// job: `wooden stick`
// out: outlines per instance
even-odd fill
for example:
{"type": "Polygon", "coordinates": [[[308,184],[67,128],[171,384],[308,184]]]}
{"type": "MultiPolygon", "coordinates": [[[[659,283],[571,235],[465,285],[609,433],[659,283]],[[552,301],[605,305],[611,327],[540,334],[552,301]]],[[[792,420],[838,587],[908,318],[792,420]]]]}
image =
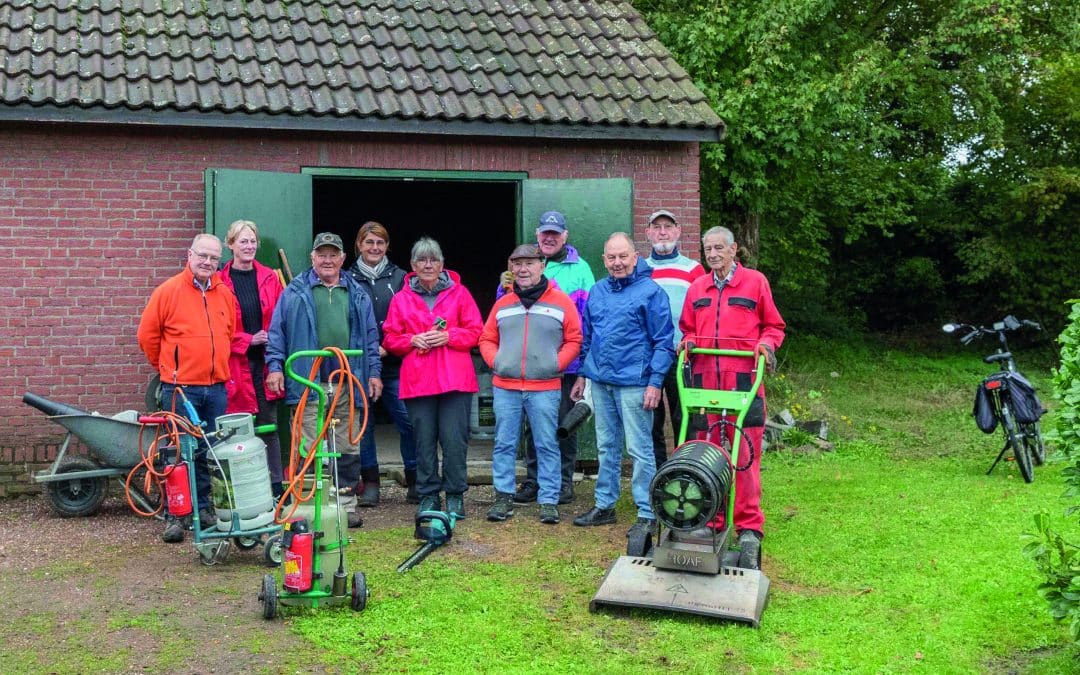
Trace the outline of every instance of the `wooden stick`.
{"type": "Polygon", "coordinates": [[[291,270],[287,256],[283,248],[279,248],[278,251],[282,264],[284,270],[286,275],[289,282],[293,279],[293,274],[291,270]]]}

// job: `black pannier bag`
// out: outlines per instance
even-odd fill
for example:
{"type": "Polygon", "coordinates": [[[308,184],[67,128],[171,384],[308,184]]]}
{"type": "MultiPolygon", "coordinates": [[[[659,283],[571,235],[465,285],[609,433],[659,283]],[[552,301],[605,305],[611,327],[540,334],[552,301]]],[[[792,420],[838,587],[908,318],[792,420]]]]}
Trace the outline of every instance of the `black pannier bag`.
{"type": "Polygon", "coordinates": [[[1010,373],[1009,378],[1010,406],[1018,423],[1036,423],[1046,411],[1038,397],[1032,384],[1022,375],[1018,373],[1010,373]]]}
{"type": "Polygon", "coordinates": [[[977,389],[974,402],[973,413],[977,425],[979,429],[988,434],[993,433],[996,429],[998,422],[989,393],[985,389],[984,385],[980,385],[977,389]]]}

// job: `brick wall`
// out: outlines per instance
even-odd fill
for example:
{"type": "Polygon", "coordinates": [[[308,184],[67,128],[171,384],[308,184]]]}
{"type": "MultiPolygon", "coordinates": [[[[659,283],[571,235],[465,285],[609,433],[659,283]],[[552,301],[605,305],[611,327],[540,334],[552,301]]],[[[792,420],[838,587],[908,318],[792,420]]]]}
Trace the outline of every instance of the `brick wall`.
{"type": "Polygon", "coordinates": [[[0,244],[11,266],[0,289],[0,464],[42,462],[52,457],[64,431],[19,401],[26,390],[72,405],[108,414],[143,407],[143,388],[153,373],[134,343],[139,314],[153,288],[179,269],[192,236],[205,228],[203,170],[209,167],[294,172],[313,166],[431,170],[525,171],[533,178],[631,178],[634,182],[635,237],[647,251],[643,229],[646,216],[660,207],[674,211],[684,224],[685,250],[698,251],[698,147],[696,143],[577,142],[536,140],[379,136],[147,129],[112,131],[98,127],[7,125],[0,132],[0,244]]]}

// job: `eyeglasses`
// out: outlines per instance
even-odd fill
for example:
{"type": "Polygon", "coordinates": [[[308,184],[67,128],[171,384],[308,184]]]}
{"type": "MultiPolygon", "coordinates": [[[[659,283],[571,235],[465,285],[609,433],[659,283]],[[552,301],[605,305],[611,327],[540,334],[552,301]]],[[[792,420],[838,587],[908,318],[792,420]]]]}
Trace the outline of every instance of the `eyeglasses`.
{"type": "Polygon", "coordinates": [[[421,258],[417,258],[414,262],[419,265],[436,265],[442,262],[436,258],[432,257],[423,257],[421,258]]]}
{"type": "Polygon", "coordinates": [[[221,256],[208,253],[203,253],[197,252],[192,249],[189,249],[189,252],[197,258],[198,260],[206,262],[217,263],[221,261],[221,256]]]}

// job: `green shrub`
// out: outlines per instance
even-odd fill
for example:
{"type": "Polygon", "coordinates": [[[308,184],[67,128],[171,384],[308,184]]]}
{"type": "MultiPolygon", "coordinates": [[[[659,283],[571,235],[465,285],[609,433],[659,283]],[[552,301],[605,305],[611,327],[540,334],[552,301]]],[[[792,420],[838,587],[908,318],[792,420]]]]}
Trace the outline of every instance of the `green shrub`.
{"type": "MultiPolygon", "coordinates": [[[[1047,430],[1046,439],[1054,443],[1057,452],[1070,464],[1062,473],[1066,487],[1064,496],[1071,504],[1065,513],[1069,516],[1080,512],[1080,429],[1080,300],[1072,300],[1068,325],[1058,338],[1061,348],[1061,361],[1053,379],[1053,394],[1058,403],[1053,425],[1047,430]]],[[[1069,621],[1071,634],[1074,641],[1080,642],[1080,547],[1068,541],[1058,532],[1051,527],[1049,515],[1045,511],[1035,516],[1036,531],[1025,548],[1025,554],[1032,559],[1045,580],[1039,591],[1049,602],[1052,615],[1059,621],[1069,621]]]]}

